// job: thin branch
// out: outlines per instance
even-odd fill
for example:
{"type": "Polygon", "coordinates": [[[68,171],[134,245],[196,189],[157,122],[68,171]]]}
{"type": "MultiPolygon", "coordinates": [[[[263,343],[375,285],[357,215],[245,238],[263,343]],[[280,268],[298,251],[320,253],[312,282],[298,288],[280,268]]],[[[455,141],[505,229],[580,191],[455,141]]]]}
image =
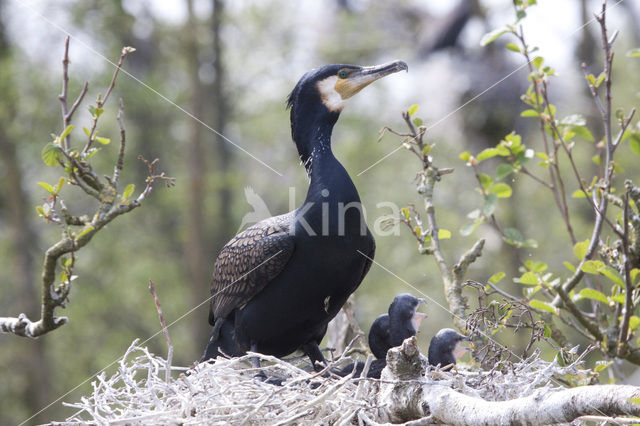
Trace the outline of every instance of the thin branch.
{"type": "Polygon", "coordinates": [[[630,273],[631,269],[630,262],[629,237],[629,189],[628,187],[624,198],[623,219],[622,253],[623,265],[623,278],[625,282],[625,301],[618,340],[618,354],[622,355],[626,346],[629,336],[629,327],[630,319],[633,313],[633,287],[630,273]]]}
{"type": "Polygon", "coordinates": [[[117,160],[112,180],[113,185],[117,188],[118,183],[121,171],[123,167],[124,161],[125,149],[126,133],[122,117],[124,109],[123,100],[119,98],[119,108],[117,116],[117,121],[119,125],[120,131],[120,149],[117,160]]]}
{"type": "Polygon", "coordinates": [[[167,383],[170,383],[171,377],[171,367],[173,355],[173,347],[163,315],[161,305],[156,293],[154,285],[152,281],[153,280],[149,280],[149,290],[154,300],[162,329],[168,348],[168,353],[166,363],[166,374],[165,379],[167,383]]]}

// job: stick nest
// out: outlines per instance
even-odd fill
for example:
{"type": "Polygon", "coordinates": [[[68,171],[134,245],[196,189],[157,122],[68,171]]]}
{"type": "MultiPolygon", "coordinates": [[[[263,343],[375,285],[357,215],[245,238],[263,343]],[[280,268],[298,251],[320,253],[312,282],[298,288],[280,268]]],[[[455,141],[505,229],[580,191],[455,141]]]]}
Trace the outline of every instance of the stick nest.
{"type": "MultiPolygon", "coordinates": [[[[91,395],[81,397],[79,402],[62,404],[79,410],[64,422],[52,423],[69,425],[90,423],[117,425],[153,424],[210,425],[244,424],[265,425],[304,424],[375,424],[388,421],[384,401],[378,401],[379,380],[336,376],[324,377],[319,373],[309,372],[310,366],[307,362],[303,370],[303,358],[284,360],[259,354],[230,359],[219,358],[214,361],[196,365],[192,368],[170,367],[174,377],[166,378],[167,361],[151,353],[135,340],[122,358],[116,372],[108,378],[104,371],[92,382],[93,390],[91,395]],[[282,386],[267,383],[255,377],[261,370],[270,378],[284,379],[282,386]],[[251,356],[260,357],[262,367],[258,369],[251,367],[251,356]]],[[[580,359],[567,367],[561,367],[555,362],[546,362],[536,353],[520,363],[506,364],[488,371],[457,370],[449,373],[429,367],[423,384],[446,384],[462,393],[492,401],[512,399],[561,387],[557,377],[590,377],[590,371],[579,368],[580,359]]],[[[344,356],[330,364],[331,369],[352,360],[344,356]]]]}

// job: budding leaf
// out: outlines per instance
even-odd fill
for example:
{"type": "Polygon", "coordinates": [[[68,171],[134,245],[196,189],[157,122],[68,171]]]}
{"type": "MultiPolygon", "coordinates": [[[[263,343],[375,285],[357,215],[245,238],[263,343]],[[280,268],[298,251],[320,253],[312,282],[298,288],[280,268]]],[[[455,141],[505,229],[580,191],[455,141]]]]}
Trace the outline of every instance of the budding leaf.
{"type": "Polygon", "coordinates": [[[451,238],[451,233],[449,230],[443,229],[439,229],[438,232],[438,237],[440,240],[447,239],[451,238]]]}
{"type": "Polygon", "coordinates": [[[493,194],[497,195],[498,198],[509,198],[512,194],[512,190],[510,186],[508,184],[499,182],[501,183],[497,183],[491,187],[490,192],[493,194]]]}
{"type": "Polygon", "coordinates": [[[414,104],[409,108],[408,112],[409,116],[413,116],[417,111],[419,107],[418,105],[414,104]]]}
{"type": "Polygon", "coordinates": [[[507,43],[505,47],[509,50],[519,53],[521,52],[521,50],[519,46],[513,43],[507,43]]]}
{"type": "Polygon", "coordinates": [[[506,276],[507,275],[503,272],[498,272],[491,276],[488,281],[493,284],[495,285],[496,284],[506,276]]]}
{"type": "Polygon", "coordinates": [[[533,308],[546,311],[557,315],[558,313],[558,309],[554,306],[550,304],[540,300],[534,299],[529,302],[529,305],[533,308]]]}
{"type": "Polygon", "coordinates": [[[576,257],[580,260],[582,260],[585,256],[587,252],[589,245],[589,240],[584,240],[584,241],[576,243],[573,248],[573,251],[576,257]]]}
{"type": "Polygon", "coordinates": [[[539,282],[538,277],[535,273],[528,271],[523,274],[517,281],[519,284],[528,285],[537,285],[539,282]]]}
{"type": "Polygon", "coordinates": [[[76,239],[78,239],[82,237],[90,232],[94,230],[94,227],[90,225],[88,225],[77,235],[76,239]]]}
{"type": "Polygon", "coordinates": [[[73,125],[68,125],[61,135],[60,136],[60,140],[63,140],[70,134],[74,127],[73,125]]]}
{"type": "Polygon", "coordinates": [[[42,187],[52,195],[56,195],[56,191],[53,187],[53,186],[45,182],[38,182],[38,185],[42,187]]]}
{"type": "Polygon", "coordinates": [[[580,293],[581,297],[599,301],[606,304],[609,302],[606,296],[602,293],[601,292],[594,289],[589,288],[585,288],[580,291],[580,293]]]}
{"type": "Polygon", "coordinates": [[[123,199],[127,199],[133,194],[135,187],[135,185],[133,184],[128,184],[123,192],[122,197],[123,199]]]}
{"type": "Polygon", "coordinates": [[[494,30],[488,33],[487,33],[481,38],[480,43],[481,46],[485,46],[491,43],[497,39],[500,36],[505,33],[509,31],[507,27],[503,27],[494,30]]]}
{"type": "Polygon", "coordinates": [[[57,166],[63,158],[62,149],[54,143],[50,142],[45,145],[42,151],[41,155],[44,162],[47,166],[57,166]]]}

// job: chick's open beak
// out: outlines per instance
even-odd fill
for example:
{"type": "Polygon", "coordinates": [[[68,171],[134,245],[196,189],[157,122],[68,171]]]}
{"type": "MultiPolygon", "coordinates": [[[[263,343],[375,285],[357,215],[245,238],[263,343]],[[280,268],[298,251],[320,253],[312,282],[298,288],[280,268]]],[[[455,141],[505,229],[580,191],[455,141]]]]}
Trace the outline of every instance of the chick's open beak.
{"type": "Polygon", "coordinates": [[[396,60],[385,64],[373,66],[365,67],[353,71],[345,78],[338,79],[335,85],[335,89],[341,96],[344,101],[356,94],[365,87],[375,81],[386,76],[403,70],[408,71],[408,65],[403,61],[396,60]]]}
{"type": "Polygon", "coordinates": [[[412,317],[411,322],[413,326],[416,331],[418,330],[422,320],[428,316],[426,313],[419,312],[415,312],[413,316],[412,317]]]}

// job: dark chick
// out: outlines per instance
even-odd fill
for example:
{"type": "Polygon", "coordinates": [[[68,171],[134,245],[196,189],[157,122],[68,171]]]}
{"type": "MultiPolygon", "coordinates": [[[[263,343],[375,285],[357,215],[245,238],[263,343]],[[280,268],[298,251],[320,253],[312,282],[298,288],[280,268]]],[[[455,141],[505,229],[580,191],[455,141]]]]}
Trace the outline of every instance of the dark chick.
{"type": "Polygon", "coordinates": [[[439,366],[444,370],[449,370],[456,364],[458,359],[471,349],[463,345],[470,340],[467,337],[450,328],[446,328],[438,331],[438,333],[431,339],[428,352],[428,361],[430,365],[439,366]]]}
{"type": "MultiPolygon", "coordinates": [[[[418,306],[426,301],[417,298],[409,294],[401,294],[395,297],[388,310],[388,313],[380,315],[374,322],[371,327],[369,334],[369,346],[372,352],[377,359],[373,361],[367,374],[367,377],[380,378],[381,372],[386,365],[386,355],[389,349],[393,347],[400,346],[404,340],[417,334],[420,323],[427,315],[417,311],[418,306]]],[[[355,367],[356,370],[356,378],[360,376],[365,363],[359,362],[350,364],[337,373],[343,376],[352,372],[355,367]]]]}

